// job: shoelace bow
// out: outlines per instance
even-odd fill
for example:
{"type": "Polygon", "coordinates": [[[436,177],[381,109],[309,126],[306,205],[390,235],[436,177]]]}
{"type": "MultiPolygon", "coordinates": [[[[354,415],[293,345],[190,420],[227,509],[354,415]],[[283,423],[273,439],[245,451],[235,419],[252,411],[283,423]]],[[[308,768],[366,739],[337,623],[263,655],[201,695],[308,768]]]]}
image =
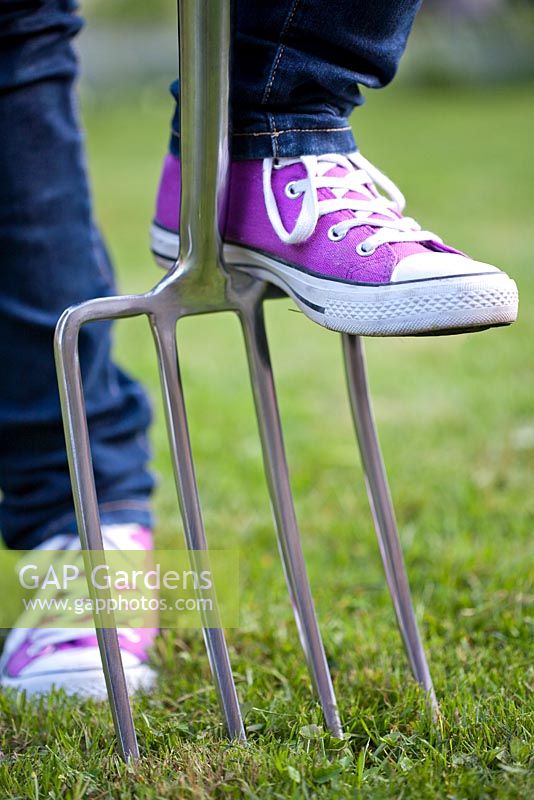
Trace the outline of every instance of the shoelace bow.
{"type": "Polygon", "coordinates": [[[263,188],[267,212],[271,223],[281,241],[287,244],[298,244],[306,241],[313,233],[320,217],[344,210],[352,211],[355,216],[340,221],[329,229],[329,237],[334,240],[341,240],[353,228],[370,225],[377,231],[359,244],[357,250],[361,255],[369,255],[383,243],[443,241],[433,233],[422,229],[414,219],[402,216],[405,205],[405,198],[393,182],[359,153],[346,156],[334,154],[320,156],[308,155],[293,159],[286,158],[278,160],[266,157],[263,163],[263,188]],[[272,186],[272,170],[280,169],[299,162],[306,168],[306,177],[289,182],[286,186],[286,194],[294,199],[302,196],[302,206],[293,230],[289,231],[284,227],[272,186]],[[343,167],[347,172],[342,176],[331,176],[324,174],[336,166],[343,167]],[[321,189],[329,189],[335,194],[334,198],[320,200],[317,192],[321,189]],[[387,198],[374,190],[374,183],[389,196],[387,198]],[[359,198],[345,196],[350,190],[359,193],[359,198]]]}

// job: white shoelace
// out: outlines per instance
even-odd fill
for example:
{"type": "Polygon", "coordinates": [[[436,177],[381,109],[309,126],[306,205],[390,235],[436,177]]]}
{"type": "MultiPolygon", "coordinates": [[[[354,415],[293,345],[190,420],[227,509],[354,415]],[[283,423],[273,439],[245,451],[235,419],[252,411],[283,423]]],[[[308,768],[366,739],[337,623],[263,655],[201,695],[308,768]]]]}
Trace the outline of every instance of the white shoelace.
{"type": "Polygon", "coordinates": [[[378,230],[358,245],[357,252],[362,255],[371,255],[383,243],[443,241],[433,233],[422,229],[414,219],[401,216],[405,205],[405,198],[395,184],[358,152],[347,156],[332,154],[318,156],[308,155],[293,159],[278,159],[266,158],[263,162],[263,188],[267,212],[272,226],[282,242],[289,244],[298,244],[307,240],[313,233],[320,217],[347,209],[354,212],[354,216],[334,224],[329,230],[329,237],[335,241],[342,240],[353,227],[370,226],[378,230]],[[272,187],[272,170],[280,169],[300,162],[306,169],[306,177],[299,180],[290,181],[285,188],[286,196],[294,198],[302,197],[302,206],[293,230],[289,231],[284,227],[272,187]],[[337,165],[347,170],[347,174],[342,176],[329,176],[324,174],[337,165]],[[323,188],[331,190],[335,197],[330,199],[319,199],[318,190],[323,188]],[[357,199],[345,196],[348,191],[358,192],[362,197],[357,199]],[[375,191],[373,183],[386,193],[388,198],[375,191]]]}

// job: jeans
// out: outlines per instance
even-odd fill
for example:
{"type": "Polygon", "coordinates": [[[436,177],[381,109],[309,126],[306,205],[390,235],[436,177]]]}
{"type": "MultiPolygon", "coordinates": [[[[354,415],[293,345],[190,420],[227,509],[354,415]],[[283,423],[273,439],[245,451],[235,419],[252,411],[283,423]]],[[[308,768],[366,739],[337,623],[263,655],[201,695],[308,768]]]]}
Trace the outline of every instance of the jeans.
{"type": "MultiPolygon", "coordinates": [[[[255,0],[234,0],[235,29],[232,74],[232,156],[237,159],[256,159],[268,157],[293,157],[303,154],[346,153],[357,150],[348,118],[354,108],[364,102],[359,85],[381,89],[394,77],[421,0],[255,0]]],[[[177,106],[173,121],[170,150],[179,155],[179,110],[177,106]]],[[[178,100],[179,84],[175,82],[170,89],[178,100]]]]}
{"type": "MultiPolygon", "coordinates": [[[[0,529],[8,547],[32,548],[54,534],[76,530],[53,358],[53,331],[63,308],[88,298],[115,293],[112,270],[103,239],[94,223],[73,86],[78,70],[71,40],[81,27],[74,0],[0,0],[0,363],[3,371],[0,381],[0,529]]],[[[353,151],[355,147],[347,116],[363,101],[358,86],[381,87],[393,78],[420,0],[269,0],[237,0],[235,7],[235,35],[232,100],[233,152],[236,159],[353,151]]],[[[96,323],[81,329],[80,350],[98,498],[103,523],[134,522],[151,526],[150,499],[154,481],[148,469],[149,449],[146,434],[151,415],[145,391],[112,362],[110,324],[96,323]]],[[[176,113],[170,147],[176,153],[179,146],[179,121],[176,113]]]]}
{"type": "MultiPolygon", "coordinates": [[[[115,294],[112,271],[105,245],[94,223],[84,160],[83,145],[72,88],[78,66],[69,40],[82,27],[69,0],[2,0],[0,4],[0,362],[2,371],[0,381],[0,529],[8,547],[32,548],[55,533],[76,531],[53,355],[53,335],[57,318],[67,306],[100,295],[115,294]]],[[[149,455],[146,430],[150,420],[150,406],[142,389],[111,361],[109,323],[95,323],[81,329],[80,349],[97,489],[103,522],[135,522],[151,525],[149,498],[154,482],[146,467],[149,455]]]]}

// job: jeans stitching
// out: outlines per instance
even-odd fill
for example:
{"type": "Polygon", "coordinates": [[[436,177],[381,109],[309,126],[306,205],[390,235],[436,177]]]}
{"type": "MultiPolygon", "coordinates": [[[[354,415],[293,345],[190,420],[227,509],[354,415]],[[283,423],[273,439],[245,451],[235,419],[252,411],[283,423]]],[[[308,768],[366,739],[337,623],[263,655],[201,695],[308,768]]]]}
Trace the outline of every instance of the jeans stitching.
{"type": "MultiPolygon", "coordinates": [[[[273,125],[273,129],[269,131],[257,132],[232,131],[232,136],[237,137],[242,137],[249,136],[253,137],[264,136],[274,136],[278,137],[283,134],[288,133],[302,133],[345,132],[352,130],[350,125],[340,127],[318,128],[294,128],[277,130],[274,122],[274,118],[270,115],[271,124],[273,125]]],[[[171,135],[176,138],[180,138],[180,132],[172,131],[171,135]]]]}
{"type": "Polygon", "coordinates": [[[262,104],[265,104],[269,98],[272,88],[272,87],[281,58],[285,50],[285,45],[280,43],[278,50],[268,82],[262,98],[262,104]]]}
{"type": "Polygon", "coordinates": [[[273,121],[273,130],[262,132],[233,132],[232,136],[249,136],[253,137],[264,136],[278,137],[283,134],[288,133],[307,133],[340,132],[351,131],[351,126],[323,128],[294,128],[278,130],[275,128],[273,118],[271,117],[273,121]]]}
{"type": "Polygon", "coordinates": [[[271,113],[269,116],[269,122],[271,129],[271,144],[273,156],[276,158],[278,157],[278,132],[276,126],[276,122],[274,117],[271,113]]]}
{"type": "Polygon", "coordinates": [[[266,103],[270,96],[274,80],[283,54],[287,46],[282,42],[282,38],[289,28],[291,24],[300,1],[301,0],[294,0],[294,1],[280,34],[280,41],[277,53],[275,59],[262,100],[262,104],[266,103]]]}

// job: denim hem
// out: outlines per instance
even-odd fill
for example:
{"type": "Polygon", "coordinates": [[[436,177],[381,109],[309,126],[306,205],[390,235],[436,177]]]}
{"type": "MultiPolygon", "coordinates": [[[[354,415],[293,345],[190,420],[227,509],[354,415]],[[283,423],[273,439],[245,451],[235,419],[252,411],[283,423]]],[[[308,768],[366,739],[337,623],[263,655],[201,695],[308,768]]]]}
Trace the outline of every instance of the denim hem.
{"type": "MultiPolygon", "coordinates": [[[[121,524],[137,524],[150,529],[154,527],[154,517],[149,503],[145,501],[131,499],[133,500],[113,501],[100,504],[99,509],[100,520],[102,525],[121,524]]],[[[69,512],[33,532],[31,536],[26,537],[22,540],[18,539],[16,549],[33,549],[57,534],[73,534],[78,533],[75,512],[69,512]]]]}
{"type": "MultiPolygon", "coordinates": [[[[300,115],[296,118],[285,115],[279,117],[269,114],[265,120],[265,114],[261,123],[248,126],[247,130],[237,126],[233,132],[231,141],[232,159],[237,160],[262,159],[268,157],[297,157],[303,155],[320,155],[328,153],[349,153],[358,150],[349,120],[329,117],[325,119],[317,116],[300,115]]],[[[170,142],[170,152],[176,156],[180,156],[180,134],[173,129],[170,142]]]]}

